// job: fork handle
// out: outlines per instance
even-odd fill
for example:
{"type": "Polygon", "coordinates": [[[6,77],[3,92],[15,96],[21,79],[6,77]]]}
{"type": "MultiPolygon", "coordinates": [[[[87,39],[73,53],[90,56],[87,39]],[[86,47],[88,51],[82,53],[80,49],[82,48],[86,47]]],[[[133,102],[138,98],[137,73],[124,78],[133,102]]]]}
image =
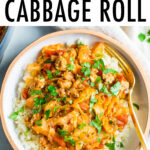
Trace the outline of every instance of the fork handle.
{"type": "Polygon", "coordinates": [[[136,117],[136,115],[134,111],[133,106],[131,102],[131,98],[129,102],[130,103],[129,106],[130,116],[131,114],[132,120],[133,122],[135,127],[140,140],[141,144],[143,148],[143,150],[148,150],[148,148],[146,144],[146,141],[140,126],[138,121],[136,117]]]}

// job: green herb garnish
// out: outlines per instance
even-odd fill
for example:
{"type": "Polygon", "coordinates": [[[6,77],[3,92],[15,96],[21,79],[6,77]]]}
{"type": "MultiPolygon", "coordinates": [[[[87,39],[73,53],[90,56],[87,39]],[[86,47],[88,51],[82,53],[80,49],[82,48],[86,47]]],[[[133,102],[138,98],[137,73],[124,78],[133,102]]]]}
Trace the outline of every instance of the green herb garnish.
{"type": "Polygon", "coordinates": [[[80,42],[76,44],[78,47],[84,45],[82,42],[80,42]]]}
{"type": "Polygon", "coordinates": [[[104,71],[103,69],[103,74],[112,73],[119,73],[115,70],[111,69],[105,69],[104,71]]]}
{"type": "Polygon", "coordinates": [[[108,122],[111,124],[115,123],[111,120],[108,122]]]}
{"type": "Polygon", "coordinates": [[[52,75],[50,70],[45,71],[47,72],[47,77],[48,75],[49,80],[52,80],[52,75]]]}
{"type": "Polygon", "coordinates": [[[38,77],[41,79],[44,79],[44,77],[42,76],[38,77]]]}
{"type": "Polygon", "coordinates": [[[97,140],[100,144],[101,141],[101,138],[97,138],[97,140]]]}
{"type": "Polygon", "coordinates": [[[101,91],[101,90],[103,87],[103,86],[102,82],[99,82],[98,86],[98,90],[101,91]]]}
{"type": "Polygon", "coordinates": [[[115,150],[115,137],[113,135],[113,139],[112,143],[108,143],[104,144],[110,149],[108,150],[115,150]]]}
{"type": "Polygon", "coordinates": [[[33,96],[38,95],[42,95],[42,91],[40,90],[33,90],[35,91],[30,91],[30,95],[33,96]]]}
{"type": "Polygon", "coordinates": [[[58,131],[59,135],[64,136],[66,136],[68,133],[69,132],[61,129],[58,129],[58,131]]]}
{"type": "Polygon", "coordinates": [[[115,96],[117,96],[121,88],[121,83],[119,82],[115,83],[110,89],[111,93],[115,96]]]}
{"type": "Polygon", "coordinates": [[[24,106],[22,107],[17,111],[11,114],[9,117],[10,118],[14,120],[16,119],[19,114],[19,113],[24,111],[24,106]]]}
{"type": "Polygon", "coordinates": [[[147,33],[148,36],[150,36],[150,30],[148,30],[147,33]]]}
{"type": "Polygon", "coordinates": [[[93,94],[91,95],[90,104],[90,113],[92,110],[92,108],[95,103],[97,103],[97,99],[95,99],[95,95],[93,94]]]}
{"type": "Polygon", "coordinates": [[[51,109],[48,110],[43,113],[46,115],[46,120],[48,120],[50,112],[51,112],[51,109]]]}
{"type": "Polygon", "coordinates": [[[54,85],[49,85],[48,88],[49,91],[52,96],[57,96],[58,94],[56,91],[56,89],[54,85]]]}
{"type": "Polygon", "coordinates": [[[70,144],[72,144],[72,146],[75,146],[75,139],[74,141],[73,137],[69,136],[67,137],[66,138],[65,136],[64,141],[69,141],[70,144]]]}
{"type": "Polygon", "coordinates": [[[91,81],[90,86],[94,87],[96,85],[94,84],[96,83],[92,82],[91,81]]]}
{"type": "Polygon", "coordinates": [[[46,59],[48,60],[44,61],[44,63],[52,63],[50,59],[46,59]]]}
{"type": "Polygon", "coordinates": [[[34,114],[40,113],[41,109],[41,105],[40,104],[38,109],[34,109],[32,110],[34,114]]]}
{"type": "Polygon", "coordinates": [[[54,107],[53,112],[54,112],[60,107],[58,105],[54,107]]]}
{"type": "Polygon", "coordinates": [[[146,40],[148,44],[149,42],[150,44],[150,38],[149,38],[146,40]]]}
{"type": "Polygon", "coordinates": [[[68,64],[67,67],[68,70],[74,70],[74,59],[72,57],[70,58],[71,64],[68,64]]]}
{"type": "Polygon", "coordinates": [[[38,105],[45,104],[46,103],[46,99],[44,98],[40,98],[40,99],[36,97],[37,98],[34,98],[35,103],[34,104],[35,107],[38,107],[38,105]]]}
{"type": "Polygon", "coordinates": [[[102,82],[101,81],[101,77],[99,76],[98,75],[96,79],[96,83],[102,82]]]}
{"type": "Polygon", "coordinates": [[[24,134],[26,137],[28,133],[29,133],[30,129],[31,128],[27,128],[27,129],[24,134]]]}
{"type": "Polygon", "coordinates": [[[69,102],[70,105],[74,103],[73,102],[71,99],[69,102]]]}
{"type": "Polygon", "coordinates": [[[142,33],[141,32],[138,36],[139,40],[142,42],[146,39],[146,35],[142,33]]]}
{"type": "Polygon", "coordinates": [[[133,105],[138,111],[139,109],[139,105],[135,103],[133,103],[133,105]]]}
{"type": "Polygon", "coordinates": [[[54,76],[57,76],[60,72],[61,71],[57,70],[51,74],[54,76]]]}
{"type": "Polygon", "coordinates": [[[102,111],[100,114],[100,118],[103,114],[103,113],[102,111]]]}
{"type": "Polygon", "coordinates": [[[91,74],[91,68],[90,70],[91,64],[87,62],[84,63],[80,65],[82,66],[81,73],[84,73],[85,76],[90,76],[91,74]]]}
{"type": "Polygon", "coordinates": [[[83,83],[85,79],[87,79],[82,77],[81,80],[83,83]]]}
{"type": "Polygon", "coordinates": [[[68,64],[67,67],[68,70],[74,70],[74,65],[72,64],[68,64]]]}
{"type": "Polygon", "coordinates": [[[67,97],[66,96],[61,98],[61,99],[65,101],[66,99],[67,101],[67,97]]]}
{"type": "Polygon", "coordinates": [[[35,121],[35,124],[39,125],[37,126],[42,126],[42,120],[37,120],[39,121],[35,121]]]}
{"type": "Polygon", "coordinates": [[[95,64],[94,62],[93,68],[98,68],[96,69],[104,70],[105,68],[104,61],[101,59],[97,59],[99,60],[94,60],[95,64]]]}
{"type": "Polygon", "coordinates": [[[94,120],[91,121],[89,125],[92,126],[94,126],[98,131],[98,137],[102,129],[101,125],[101,121],[98,117],[97,115],[94,120]]]}
{"type": "Polygon", "coordinates": [[[120,146],[118,147],[123,148],[124,146],[122,142],[121,142],[120,141],[120,146]]]}
{"type": "Polygon", "coordinates": [[[106,86],[104,85],[101,89],[100,91],[105,94],[108,94],[109,92],[106,86]]]}
{"type": "Polygon", "coordinates": [[[81,123],[83,124],[78,125],[78,129],[81,129],[85,126],[87,125],[85,123],[81,123]]]}

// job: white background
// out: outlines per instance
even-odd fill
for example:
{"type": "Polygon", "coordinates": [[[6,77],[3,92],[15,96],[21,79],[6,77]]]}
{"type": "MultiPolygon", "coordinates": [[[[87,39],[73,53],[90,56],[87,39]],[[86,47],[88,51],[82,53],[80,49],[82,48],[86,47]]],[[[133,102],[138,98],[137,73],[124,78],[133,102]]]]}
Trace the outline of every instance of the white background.
{"type": "MultiPolygon", "coordinates": [[[[150,25],[150,0],[141,0],[142,2],[142,17],[147,19],[147,22],[138,22],[137,18],[138,14],[138,0],[131,0],[132,4],[131,6],[132,12],[132,17],[136,18],[136,22],[128,22],[127,18],[128,14],[128,10],[127,3],[128,5],[128,0],[121,0],[124,2],[125,8],[125,16],[123,21],[121,22],[115,22],[113,18],[112,8],[113,6],[113,2],[116,0],[109,0],[110,2],[110,8],[108,12],[111,19],[111,22],[100,22],[100,2],[103,0],[91,0],[91,2],[87,2],[87,8],[90,9],[90,14],[88,11],[87,16],[89,18],[91,18],[91,22],[83,22],[82,14],[83,12],[82,6],[83,4],[83,0],[77,0],[79,1],[79,5],[73,4],[73,10],[80,10],[80,17],[78,21],[77,22],[73,22],[69,21],[68,16],[68,2],[71,0],[62,0],[65,12],[65,17],[66,15],[67,22],[63,22],[61,18],[56,22],[54,21],[56,13],[57,5],[58,7],[58,1],[60,0],[51,0],[53,5],[52,7],[53,17],[52,21],[48,22],[43,22],[43,0],[38,0],[40,3],[40,10],[39,8],[40,16],[40,20],[36,22],[31,22],[30,17],[31,12],[30,11],[31,4],[31,0],[24,0],[25,2],[28,16],[29,22],[24,22],[26,21],[22,18],[20,22],[16,22],[16,19],[18,14],[20,3],[21,0],[14,0],[15,2],[10,4],[10,7],[9,12],[11,17],[14,18],[15,18],[15,22],[12,23],[7,20],[5,14],[5,8],[7,0],[0,0],[0,25],[42,25],[55,26],[53,25],[60,26],[86,26],[93,26],[97,25],[102,26],[106,25],[110,26],[119,25],[129,25],[140,26],[138,25],[146,26],[150,25]]],[[[118,5],[119,6],[117,9],[117,15],[119,16],[121,12],[120,6],[118,5]]]]}

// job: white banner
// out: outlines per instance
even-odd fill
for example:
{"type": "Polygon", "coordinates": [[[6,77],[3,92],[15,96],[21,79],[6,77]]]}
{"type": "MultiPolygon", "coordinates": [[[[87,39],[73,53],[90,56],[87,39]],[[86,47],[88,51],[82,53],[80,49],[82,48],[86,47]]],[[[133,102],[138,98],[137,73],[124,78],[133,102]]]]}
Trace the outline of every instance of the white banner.
{"type": "Polygon", "coordinates": [[[21,26],[28,25],[33,26],[31,25],[54,26],[108,26],[112,26],[116,25],[118,26],[123,25],[130,26],[134,25],[135,26],[146,26],[150,25],[150,0],[0,0],[0,25],[16,25],[21,26]]]}

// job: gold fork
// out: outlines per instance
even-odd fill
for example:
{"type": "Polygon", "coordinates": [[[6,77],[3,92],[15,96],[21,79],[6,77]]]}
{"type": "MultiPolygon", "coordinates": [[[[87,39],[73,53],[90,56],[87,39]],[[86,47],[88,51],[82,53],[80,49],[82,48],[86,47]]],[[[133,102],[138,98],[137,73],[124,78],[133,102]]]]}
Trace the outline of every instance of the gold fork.
{"type": "Polygon", "coordinates": [[[108,55],[117,59],[120,67],[122,68],[122,71],[125,77],[129,82],[130,87],[129,88],[129,99],[128,103],[129,107],[129,111],[132,118],[132,120],[136,129],[138,135],[143,148],[143,150],[148,150],[148,149],[146,145],[145,137],[144,136],[140,126],[135,113],[133,107],[132,99],[131,97],[135,83],[135,78],[133,73],[130,67],[129,66],[121,56],[111,47],[105,43],[104,46],[105,44],[105,50],[108,55]]]}

